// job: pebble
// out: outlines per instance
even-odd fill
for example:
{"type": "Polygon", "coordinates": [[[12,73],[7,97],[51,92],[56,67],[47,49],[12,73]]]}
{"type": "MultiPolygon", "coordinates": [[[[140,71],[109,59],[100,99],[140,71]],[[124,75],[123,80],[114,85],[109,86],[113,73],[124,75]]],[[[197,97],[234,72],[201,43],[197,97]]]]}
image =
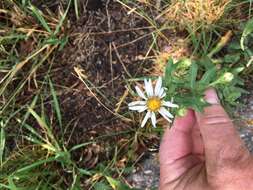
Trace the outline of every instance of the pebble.
{"type": "Polygon", "coordinates": [[[144,173],[145,175],[149,175],[152,174],[152,170],[145,170],[144,173]]]}

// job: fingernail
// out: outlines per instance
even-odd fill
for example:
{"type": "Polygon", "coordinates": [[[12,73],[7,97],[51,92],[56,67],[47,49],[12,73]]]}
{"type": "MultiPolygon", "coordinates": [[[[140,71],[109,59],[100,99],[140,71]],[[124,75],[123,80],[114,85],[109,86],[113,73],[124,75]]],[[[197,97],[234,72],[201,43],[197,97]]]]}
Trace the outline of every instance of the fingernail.
{"type": "Polygon", "coordinates": [[[216,92],[215,89],[211,88],[210,88],[206,90],[205,93],[205,100],[210,104],[219,104],[220,102],[216,92]]]}

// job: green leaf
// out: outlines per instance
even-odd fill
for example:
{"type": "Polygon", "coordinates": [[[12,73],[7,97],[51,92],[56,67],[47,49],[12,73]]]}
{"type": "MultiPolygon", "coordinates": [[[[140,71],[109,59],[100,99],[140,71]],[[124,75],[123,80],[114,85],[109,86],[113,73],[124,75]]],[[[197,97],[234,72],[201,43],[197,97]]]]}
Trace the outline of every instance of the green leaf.
{"type": "Polygon", "coordinates": [[[204,73],[204,74],[199,82],[201,85],[205,85],[205,86],[209,84],[216,76],[217,69],[215,68],[217,67],[213,67],[213,68],[204,73]]]}
{"type": "Polygon", "coordinates": [[[206,69],[204,70],[208,70],[214,67],[215,66],[212,60],[207,56],[203,56],[200,60],[197,60],[197,64],[202,66],[206,69]]]}
{"type": "Polygon", "coordinates": [[[41,11],[31,4],[30,4],[29,8],[33,13],[39,21],[44,28],[51,34],[52,32],[49,26],[46,21],[42,15],[41,11]]]}
{"type": "Polygon", "coordinates": [[[165,70],[165,86],[167,86],[171,83],[172,77],[172,73],[174,66],[173,60],[174,59],[170,58],[167,63],[165,70]]]}
{"type": "Polygon", "coordinates": [[[92,176],[92,173],[89,171],[85,169],[78,168],[78,170],[80,173],[81,174],[87,176],[92,176]]]}
{"type": "Polygon", "coordinates": [[[242,50],[241,49],[240,43],[236,40],[233,41],[228,44],[227,51],[231,53],[232,53],[238,50],[242,50]]]}
{"type": "Polygon", "coordinates": [[[210,86],[214,86],[220,84],[229,84],[235,77],[233,73],[229,72],[225,72],[223,73],[222,73],[218,79],[210,84],[210,86]]]}
{"type": "Polygon", "coordinates": [[[195,111],[202,112],[204,107],[208,105],[205,101],[204,102],[203,95],[201,94],[197,95],[199,94],[187,94],[187,96],[184,95],[180,97],[175,97],[175,102],[179,102],[177,103],[179,104],[183,107],[190,108],[194,109],[195,111]]]}
{"type": "Polygon", "coordinates": [[[99,182],[94,185],[94,190],[111,190],[110,186],[102,182],[99,182]]]}
{"type": "Polygon", "coordinates": [[[198,71],[198,65],[196,63],[192,63],[190,70],[190,76],[189,74],[190,80],[190,87],[193,91],[194,90],[196,82],[197,75],[198,71]]]}
{"type": "Polygon", "coordinates": [[[226,101],[231,104],[233,105],[237,104],[235,103],[238,98],[243,94],[241,93],[245,93],[245,91],[243,89],[235,87],[225,87],[224,89],[224,86],[222,90],[221,90],[224,96],[225,101],[226,101]]]}
{"type": "Polygon", "coordinates": [[[231,54],[225,55],[224,60],[226,63],[237,63],[240,59],[240,53],[235,53],[237,54],[231,54]]]}
{"type": "Polygon", "coordinates": [[[238,74],[245,70],[245,67],[237,67],[233,69],[232,71],[233,72],[231,73],[238,74]]]}
{"type": "Polygon", "coordinates": [[[253,29],[253,19],[250,19],[246,24],[246,25],[243,31],[240,42],[241,48],[243,50],[245,50],[245,48],[244,44],[245,40],[250,33],[252,33],[253,29]]]}

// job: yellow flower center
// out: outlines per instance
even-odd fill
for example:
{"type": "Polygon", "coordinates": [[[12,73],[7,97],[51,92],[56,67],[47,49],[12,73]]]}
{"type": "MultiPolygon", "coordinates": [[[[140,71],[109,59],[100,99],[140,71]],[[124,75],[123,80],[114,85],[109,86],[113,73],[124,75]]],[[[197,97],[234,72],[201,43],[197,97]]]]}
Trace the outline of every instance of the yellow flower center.
{"type": "Polygon", "coordinates": [[[149,110],[154,112],[159,110],[161,106],[161,104],[162,104],[160,99],[156,97],[152,97],[148,99],[147,102],[147,106],[149,110]]]}

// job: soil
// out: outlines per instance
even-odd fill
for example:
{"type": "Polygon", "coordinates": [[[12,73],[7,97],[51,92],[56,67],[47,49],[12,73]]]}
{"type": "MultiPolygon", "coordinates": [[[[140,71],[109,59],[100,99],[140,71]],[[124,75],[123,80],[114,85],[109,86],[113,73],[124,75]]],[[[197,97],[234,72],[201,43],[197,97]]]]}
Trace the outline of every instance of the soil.
{"type": "MultiPolygon", "coordinates": [[[[57,89],[60,101],[64,122],[68,127],[65,134],[65,139],[68,148],[81,143],[91,141],[102,135],[109,135],[100,143],[92,144],[86,148],[74,153],[73,158],[79,162],[81,167],[90,168],[94,168],[98,163],[108,159],[112,159],[112,150],[116,141],[124,143],[130,136],[112,135],[115,133],[123,133],[127,131],[131,133],[138,125],[133,123],[129,120],[120,118],[112,114],[121,98],[127,91],[127,85],[131,84],[128,79],[134,77],[141,77],[148,74],[144,68],[150,68],[152,60],[148,58],[144,59],[152,41],[151,31],[149,27],[149,23],[140,17],[133,14],[128,15],[128,9],[117,3],[112,1],[109,3],[97,1],[89,1],[85,10],[78,20],[72,18],[70,22],[70,36],[68,45],[59,53],[55,62],[53,70],[52,79],[55,85],[64,87],[57,89]],[[74,68],[80,68],[85,76],[84,82],[89,86],[89,88],[78,78],[74,68]]],[[[128,95],[121,105],[118,114],[124,114],[128,112],[127,103],[130,96],[128,95]]],[[[126,150],[130,147],[125,146],[126,150]]],[[[143,153],[140,150],[139,154],[143,153]]]]}

